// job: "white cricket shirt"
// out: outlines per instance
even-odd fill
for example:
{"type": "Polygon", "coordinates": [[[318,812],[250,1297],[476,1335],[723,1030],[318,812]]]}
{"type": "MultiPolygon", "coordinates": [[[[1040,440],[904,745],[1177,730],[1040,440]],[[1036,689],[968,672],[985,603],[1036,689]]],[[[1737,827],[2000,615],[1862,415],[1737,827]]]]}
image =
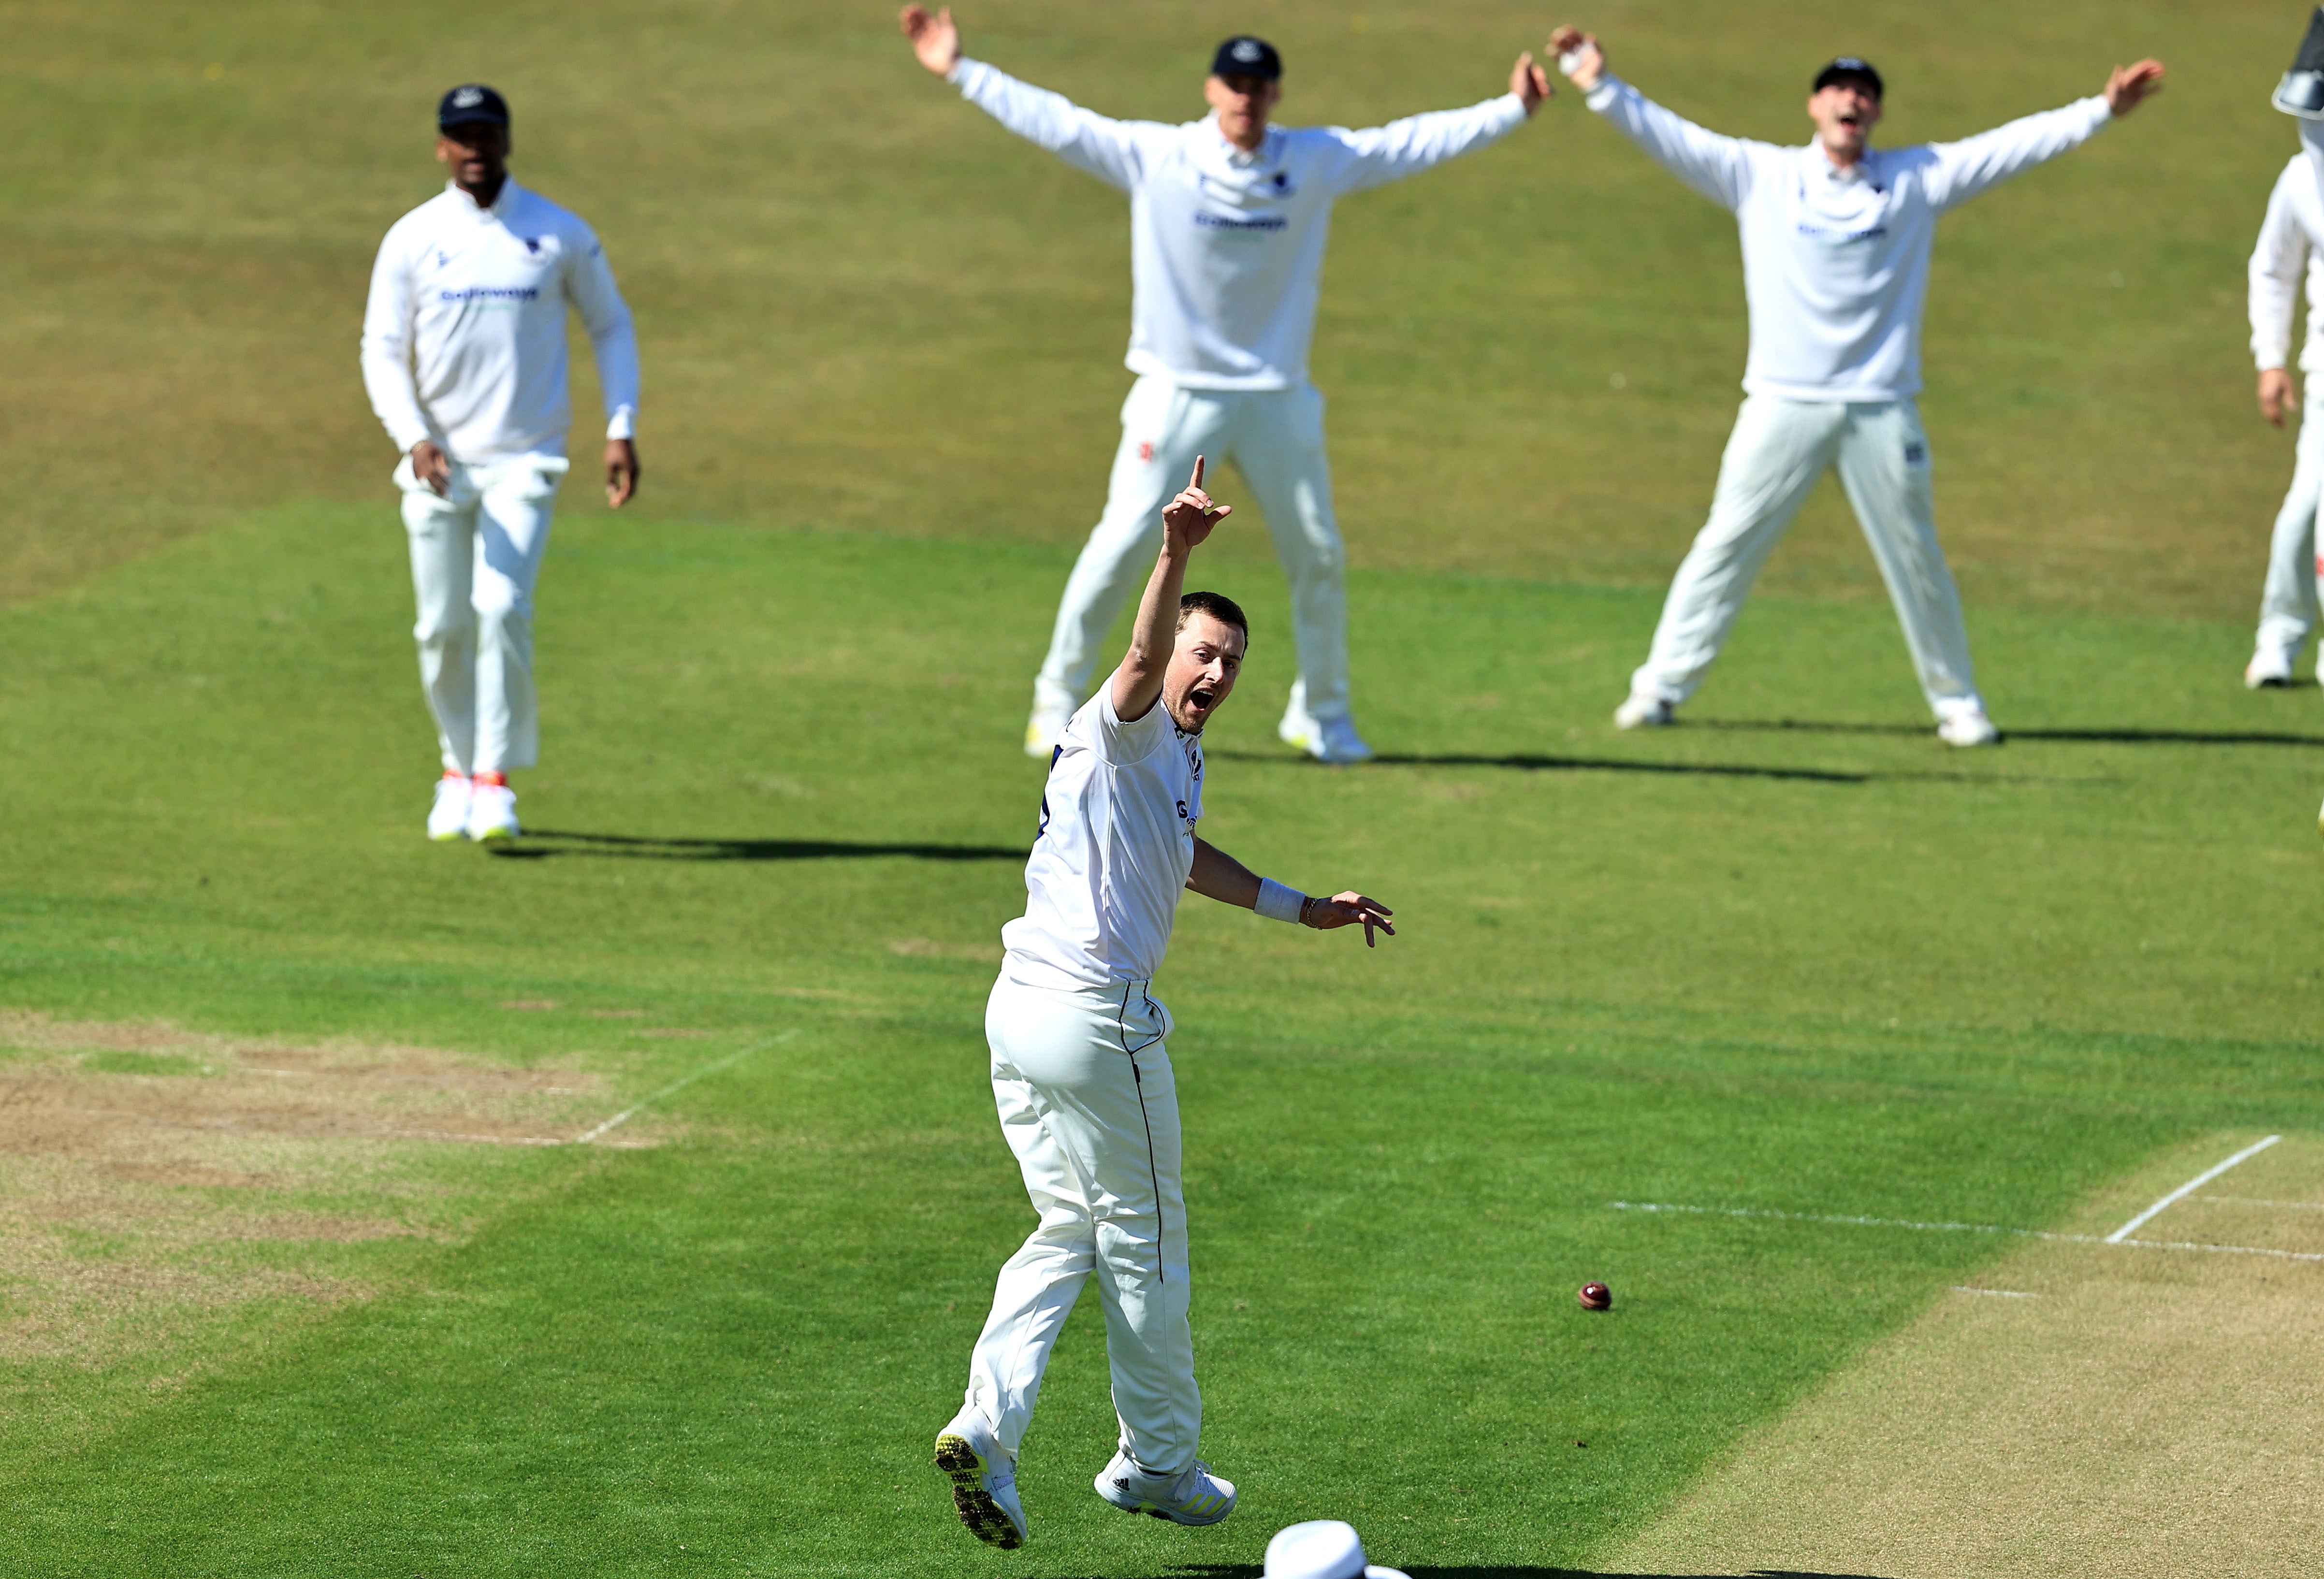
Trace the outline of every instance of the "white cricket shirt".
{"type": "Polygon", "coordinates": [[[1126,364],[1134,372],[1204,389],[1285,389],[1305,384],[1332,202],[1346,193],[1402,179],[1504,136],[1526,119],[1521,101],[1510,94],[1464,109],[1423,114],[1370,130],[1269,128],[1259,150],[1247,152],[1227,140],[1210,118],[1177,125],[1110,119],[964,58],[950,75],[965,97],[1008,128],[1130,195],[1132,230],[1133,321],[1126,364]]]}
{"type": "Polygon", "coordinates": [[[1028,903],[1025,914],[1002,928],[1007,974],[1029,985],[1072,989],[1150,981],[1161,965],[1193,860],[1204,767],[1199,737],[1180,731],[1159,698],[1143,717],[1125,725],[1114,712],[1110,678],[1072,719],[1056,746],[1042,800],[1039,834],[1026,869],[1028,903]]]}
{"type": "Polygon", "coordinates": [[[1961,142],[1868,151],[1851,171],[1838,171],[1818,144],[1786,146],[1715,134],[1646,99],[1627,83],[1605,75],[1585,100],[1668,171],[1738,217],[1749,318],[1749,350],[1743,386],[1748,392],[1809,402],[1872,403],[1908,398],[1921,389],[1920,337],[1936,220],[1941,214],[2013,175],[2080,145],[2112,118],[2102,97],[2027,116],[1961,142]]]}
{"type": "Polygon", "coordinates": [[[2248,268],[2248,309],[2255,367],[2261,371],[2286,366],[2295,309],[2304,275],[2307,299],[2307,333],[2298,365],[2310,375],[2324,371],[2324,194],[2319,191],[2324,171],[2324,134],[2302,121],[2303,151],[2293,155],[2275,183],[2248,268]]]}
{"type": "Polygon", "coordinates": [[[571,421],[565,323],[568,304],[578,310],[594,346],[607,413],[609,439],[632,437],[640,363],[632,323],[595,235],[576,216],[511,180],[484,210],[455,185],[404,216],[387,233],[375,261],[361,344],[362,373],[375,411],[401,451],[433,439],[455,462],[474,463],[527,454],[563,455],[571,421]]]}

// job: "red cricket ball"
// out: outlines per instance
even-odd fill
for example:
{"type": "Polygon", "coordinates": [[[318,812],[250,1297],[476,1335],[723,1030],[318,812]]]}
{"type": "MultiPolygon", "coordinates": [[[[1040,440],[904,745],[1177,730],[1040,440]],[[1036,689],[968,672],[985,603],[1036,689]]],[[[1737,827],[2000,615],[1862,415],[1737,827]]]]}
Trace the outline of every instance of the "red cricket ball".
{"type": "Polygon", "coordinates": [[[1610,1290],[1603,1282],[1591,1281],[1583,1285],[1578,1292],[1577,1298],[1582,1307],[1587,1310],[1600,1311],[1611,1309],[1612,1298],[1610,1290]]]}

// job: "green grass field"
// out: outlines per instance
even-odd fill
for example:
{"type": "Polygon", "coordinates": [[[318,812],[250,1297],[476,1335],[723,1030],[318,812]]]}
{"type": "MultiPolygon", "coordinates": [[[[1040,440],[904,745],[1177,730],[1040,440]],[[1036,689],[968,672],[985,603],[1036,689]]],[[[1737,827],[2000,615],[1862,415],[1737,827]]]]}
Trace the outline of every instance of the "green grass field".
{"type": "MultiPolygon", "coordinates": [[[[994,1554],[958,1529],[926,1449],[954,1404],[994,1270],[1030,1223],[985,1086],[981,1016],[1040,790],[1016,737],[1054,596],[1102,489],[1127,297],[1121,206],[920,78],[883,7],[699,4],[667,7],[13,9],[8,101],[27,134],[0,213],[20,281],[0,329],[36,400],[9,416],[29,476],[0,537],[0,782],[12,809],[0,898],[0,1469],[14,1570],[41,1574],[1255,1574],[1267,1536],[1297,1518],[1351,1518],[1381,1560],[1434,1579],[1591,1571],[1752,1435],[1997,1255],[1990,1240],[1618,1213],[1618,1199],[2045,1226],[2172,1149],[2223,1131],[2324,1129],[2312,942],[2324,736],[2314,689],[2250,696],[2236,682],[2288,442],[2249,414],[2241,263],[2292,131],[2264,102],[2298,29],[2282,8],[2008,7],[1609,8],[1583,16],[1646,90],[1731,130],[1790,136],[1803,77],[1841,46],[1883,63],[1898,139],[1954,134],[2091,90],[2117,59],[2170,59],[2171,92],[2092,146],[1946,222],[1928,346],[1941,505],[2004,749],[1956,754],[1934,743],[1876,577],[1832,489],[1794,531],[1685,728],[1638,739],[1606,724],[1708,492],[1743,349],[1732,229],[1562,97],[1508,146],[1342,209],[1318,343],[1353,572],[1359,713],[1381,763],[1327,771],[1274,744],[1289,633],[1263,536],[1227,533],[1204,574],[1257,619],[1245,688],[1214,730],[1206,834],[1262,872],[1382,896],[1404,934],[1377,953],[1190,902],[1160,990],[1176,1015],[1208,1458],[1245,1488],[1235,1519],[1206,1532],[1118,1517],[1087,1491],[1113,1436],[1095,1309],[1076,1313],[1022,1464],[1034,1544],[994,1554]],[[646,494],[619,518],[570,489],[540,593],[545,759],[518,783],[532,838],[510,856],[420,838],[434,756],[412,675],[403,549],[353,351],[372,245],[429,188],[427,106],[471,74],[515,102],[519,174],[598,224],[642,328],[646,494]],[[355,1121],[387,1108],[233,1108],[270,1067],[419,1067],[417,1050],[536,1083],[563,1138],[724,1058],[735,1061],[641,1113],[625,1148],[458,1145],[355,1121]],[[148,1115],[100,1150],[24,1093],[148,1115]],[[1587,1277],[1615,1286],[1612,1315],[1575,1310],[1587,1277]]],[[[1107,109],[1177,115],[1217,34],[1255,25],[1293,62],[1292,117],[1360,121],[1486,96],[1556,17],[1476,6],[1010,4],[962,11],[972,51],[1107,109]]]]}

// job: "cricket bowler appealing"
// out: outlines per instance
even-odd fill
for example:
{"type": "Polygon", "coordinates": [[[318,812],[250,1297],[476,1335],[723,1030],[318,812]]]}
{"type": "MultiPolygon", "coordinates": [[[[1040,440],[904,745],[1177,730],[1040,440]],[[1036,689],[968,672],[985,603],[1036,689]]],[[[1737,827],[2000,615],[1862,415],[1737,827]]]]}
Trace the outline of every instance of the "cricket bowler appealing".
{"type": "Polygon", "coordinates": [[[513,838],[520,831],[507,771],[536,763],[538,746],[531,633],[532,600],[571,425],[565,325],[568,305],[578,310],[594,346],[608,420],[604,461],[607,503],[617,508],[632,497],[641,472],[632,437],[640,364],[632,324],[595,234],[576,216],[516,184],[505,169],[512,141],[507,105],[493,88],[473,84],[453,88],[439,104],[437,156],[452,172],[445,191],[398,220],[383,241],[373,274],[361,346],[361,366],[373,407],[403,456],[394,474],[409,540],[418,613],[415,633],[425,693],[438,732],[443,771],[426,827],[433,840],[513,838]]]}
{"type": "Polygon", "coordinates": [[[1024,740],[1028,754],[1044,758],[1086,694],[1096,648],[1161,532],[1159,512],[1195,452],[1232,460],[1259,500],[1290,586],[1299,671],[1277,732],[1283,742],[1329,763],[1360,762],[1372,756],[1351,721],[1343,550],[1334,515],[1323,432],[1323,398],[1310,383],[1307,365],[1332,206],[1339,197],[1402,179],[1499,139],[1526,121],[1550,90],[1547,75],[1525,54],[1511,71],[1508,93],[1468,108],[1417,115],[1370,130],[1269,127],[1268,118],[1280,96],[1281,60],[1265,41],[1240,35],[1220,44],[1204,90],[1213,115],[1179,125],[1108,119],[964,57],[948,9],[935,15],[915,3],[901,14],[919,61],[1007,127],[1130,197],[1133,319],[1126,365],[1138,377],[1120,411],[1122,432],[1103,512],[1069,576],[1024,740]]]}
{"type": "Polygon", "coordinates": [[[1929,443],[1916,408],[1922,321],[1936,221],[1944,213],[2014,175],[2074,148],[2158,89],[2164,68],[2152,60],[2113,71],[2103,93],[1960,142],[1888,150],[1868,145],[1883,111],[1884,82],[1868,61],[1841,56],[1817,74],[1806,108],[1817,132],[1805,146],[1786,146],[1717,135],[1651,102],[1608,72],[1596,39],[1563,26],[1550,42],[1589,106],[1688,186],[1734,213],[1738,220],[1749,322],[1746,396],[1724,455],[1709,520],[1677,571],[1649,651],[1614,719],[1623,728],[1669,725],[1715,659],[1762,564],[1822,474],[1835,466],[1887,586],[1941,738],[1953,746],[1989,745],[1999,738],[1974,683],[1960,598],[1935,533],[1929,443]]]}
{"type": "Polygon", "coordinates": [[[2324,368],[2324,6],[2313,14],[2297,57],[2270,100],[2276,108],[2297,118],[2302,148],[2293,154],[2275,183],[2248,267],[2248,312],[2261,415],[2278,428],[2301,403],[2286,365],[2294,315],[2305,282],[2308,327],[2298,365],[2310,382],[2310,401],[2299,426],[2293,476],[2274,522],[2254,651],[2244,675],[2247,688],[2291,686],[2299,651],[2315,626],[2319,605],[2315,530],[2320,498],[2324,500],[2324,415],[2319,414],[2314,380],[2324,368]]]}
{"type": "Polygon", "coordinates": [[[1202,1403],[1192,1368],[1186,1215],[1181,1188],[1181,1131],[1167,1039],[1172,1017],[1151,995],[1183,889],[1318,930],[1357,925],[1393,936],[1388,910],[1359,892],[1313,898],[1256,874],[1194,834],[1202,811],[1202,731],[1234,688],[1249,638],[1241,611],[1215,593],[1181,594],[1189,557],[1229,512],[1203,493],[1204,459],[1194,457],[1191,482],[1161,512],[1163,540],[1122,664],[1066,725],[1055,746],[1027,877],[1027,911],[1003,928],[1005,964],[990,996],[986,1024],[999,1117],[1040,1221],[1000,1273],[991,1314],[974,1347],[964,1407],[936,1439],[935,1463],[950,1476],[959,1518],[982,1540],[1013,1550],[1028,1537],[1013,1473],[1051,1348],[1084,1282],[1094,1271],[1104,1314],[1120,1446],[1094,1483],[1107,1502],[1186,1525],[1213,1525],[1232,1512],[1236,1489],[1196,1459],[1202,1403]]]}

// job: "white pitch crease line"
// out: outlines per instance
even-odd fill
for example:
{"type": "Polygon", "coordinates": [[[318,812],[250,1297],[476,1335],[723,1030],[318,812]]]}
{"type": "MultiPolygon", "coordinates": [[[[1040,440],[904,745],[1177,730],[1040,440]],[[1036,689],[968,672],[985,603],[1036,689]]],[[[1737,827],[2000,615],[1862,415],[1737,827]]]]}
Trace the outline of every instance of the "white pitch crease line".
{"type": "Polygon", "coordinates": [[[1939,1223],[1854,1215],[1804,1214],[1766,1209],[1723,1208],[1661,1203],[1633,1203],[1618,1201],[1608,1203],[1611,1209],[1692,1214],[1860,1226],[1883,1226],[1921,1231],[1995,1233],[2052,1242],[2174,1251],[2255,1255],[2301,1262],[2324,1263],[2324,1253],[2190,1242],[2162,1242],[2070,1233],[1954,1222],[1939,1223]]]}
{"type": "Polygon", "coordinates": [[[2032,1299],[2041,1297],[2039,1293],[1977,1288],[1967,1286],[1952,1286],[1953,1291],[1979,1296],[2004,1297],[2017,1299],[2032,1299]]]}
{"type": "Polygon", "coordinates": [[[2271,1135],[2218,1163],[2156,1201],[2107,1238],[2108,1243],[2124,1243],[2130,1234],[2167,1208],[2238,1165],[2281,1140],[2282,1135],[2271,1135]]]}
{"type": "Polygon", "coordinates": [[[732,1067],[751,1054],[789,1039],[799,1032],[795,1029],[746,1048],[705,1067],[651,1094],[576,1138],[572,1144],[586,1145],[593,1142],[623,1123],[645,1108],[710,1076],[732,1067]]]}

